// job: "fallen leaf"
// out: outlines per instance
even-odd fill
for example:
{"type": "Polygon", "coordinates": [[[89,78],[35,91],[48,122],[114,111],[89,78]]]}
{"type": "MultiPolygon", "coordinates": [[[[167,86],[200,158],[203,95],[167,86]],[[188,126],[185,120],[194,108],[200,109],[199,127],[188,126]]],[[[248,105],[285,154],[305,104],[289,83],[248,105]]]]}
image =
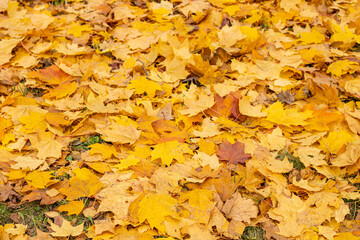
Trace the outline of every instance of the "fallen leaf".
{"type": "Polygon", "coordinates": [[[148,193],[139,203],[138,218],[141,223],[147,220],[151,228],[157,228],[161,232],[165,232],[164,221],[166,216],[170,216],[177,219],[177,213],[175,209],[177,202],[175,199],[166,194],[148,193]]]}
{"type": "Polygon", "coordinates": [[[220,149],[217,153],[219,157],[219,160],[224,160],[234,164],[243,163],[241,164],[245,163],[245,160],[251,159],[251,155],[244,152],[245,148],[245,144],[244,143],[236,142],[232,144],[226,140],[220,145],[220,149]]]}
{"type": "Polygon", "coordinates": [[[69,216],[74,214],[77,215],[81,213],[85,205],[84,205],[83,201],[71,201],[67,203],[67,204],[59,206],[57,209],[58,211],[63,212],[65,211],[69,213],[68,214],[69,216]]]}
{"type": "Polygon", "coordinates": [[[236,192],[231,198],[227,200],[221,210],[225,213],[226,217],[230,218],[236,221],[240,221],[244,222],[249,223],[251,222],[251,218],[256,218],[258,213],[258,209],[253,201],[250,199],[243,198],[240,193],[236,192]]]}
{"type": "Polygon", "coordinates": [[[171,142],[166,142],[158,144],[159,145],[154,146],[154,149],[151,154],[151,159],[154,160],[158,158],[162,159],[162,163],[166,165],[170,165],[173,161],[174,159],[180,162],[180,163],[184,161],[184,154],[192,154],[192,151],[188,147],[186,144],[177,142],[178,141],[169,141],[171,142]]]}
{"type": "Polygon", "coordinates": [[[55,224],[50,221],[51,228],[54,232],[51,233],[52,236],[57,237],[61,237],[78,236],[82,233],[84,225],[84,223],[81,224],[75,227],[70,224],[70,222],[63,219],[61,226],[59,226],[55,224]]]}

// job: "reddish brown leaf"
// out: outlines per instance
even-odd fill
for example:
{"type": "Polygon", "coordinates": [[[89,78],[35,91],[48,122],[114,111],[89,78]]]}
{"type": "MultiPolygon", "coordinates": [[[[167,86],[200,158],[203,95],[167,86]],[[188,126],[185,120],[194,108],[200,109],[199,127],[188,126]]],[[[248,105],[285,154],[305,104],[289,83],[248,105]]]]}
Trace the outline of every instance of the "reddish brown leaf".
{"type": "Polygon", "coordinates": [[[68,74],[64,72],[58,67],[56,65],[52,65],[52,66],[42,69],[30,72],[28,75],[29,78],[37,78],[41,81],[47,83],[45,84],[53,85],[57,85],[61,84],[66,81],[71,79],[72,77],[68,74]]]}
{"type": "Polygon", "coordinates": [[[14,191],[11,185],[7,184],[8,185],[0,185],[0,201],[3,202],[4,202],[9,199],[12,200],[13,198],[20,199],[21,197],[21,195],[14,191]]]}
{"type": "Polygon", "coordinates": [[[245,163],[245,160],[251,159],[251,155],[244,152],[245,144],[240,142],[235,142],[237,143],[231,144],[226,140],[220,145],[220,149],[218,152],[219,160],[224,160],[234,164],[243,163],[245,163]]]}
{"type": "Polygon", "coordinates": [[[240,93],[237,91],[238,92],[234,92],[230,94],[233,98],[233,103],[231,108],[231,112],[234,118],[238,119],[240,117],[241,113],[239,111],[239,100],[241,97],[240,93]]]}
{"type": "Polygon", "coordinates": [[[36,189],[24,196],[24,197],[21,202],[22,203],[27,202],[31,202],[36,201],[41,199],[40,204],[52,204],[56,202],[57,201],[61,201],[64,197],[60,194],[54,197],[50,197],[47,193],[46,195],[46,189],[36,189]]]}
{"type": "Polygon", "coordinates": [[[224,116],[228,117],[232,114],[231,110],[234,104],[234,100],[233,96],[229,95],[228,95],[224,98],[223,98],[218,95],[216,95],[215,98],[215,103],[212,107],[205,111],[205,112],[211,116],[220,117],[220,116],[224,116]]]}

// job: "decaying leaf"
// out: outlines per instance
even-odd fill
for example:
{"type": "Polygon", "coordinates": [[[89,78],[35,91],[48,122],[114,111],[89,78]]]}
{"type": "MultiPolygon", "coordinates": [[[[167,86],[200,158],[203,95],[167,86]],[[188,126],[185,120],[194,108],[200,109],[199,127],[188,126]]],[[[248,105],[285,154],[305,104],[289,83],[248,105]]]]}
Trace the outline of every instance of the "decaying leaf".
{"type": "Polygon", "coordinates": [[[245,144],[240,142],[235,142],[237,143],[232,144],[226,140],[220,145],[220,149],[217,154],[219,155],[219,160],[224,160],[234,164],[243,163],[245,163],[245,160],[247,160],[251,158],[250,154],[244,152],[245,148],[245,144]]]}

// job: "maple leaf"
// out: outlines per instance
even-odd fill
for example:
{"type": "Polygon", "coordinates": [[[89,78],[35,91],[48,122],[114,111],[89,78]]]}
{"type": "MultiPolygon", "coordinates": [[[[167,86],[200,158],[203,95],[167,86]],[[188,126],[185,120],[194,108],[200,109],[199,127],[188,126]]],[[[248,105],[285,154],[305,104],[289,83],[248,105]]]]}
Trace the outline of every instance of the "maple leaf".
{"type": "Polygon", "coordinates": [[[195,190],[187,192],[182,194],[178,200],[179,202],[183,202],[188,201],[188,204],[184,204],[181,206],[183,206],[189,210],[192,214],[191,218],[200,223],[208,223],[210,216],[211,211],[212,211],[216,204],[213,200],[212,191],[204,189],[195,189],[195,190]]]}
{"type": "Polygon", "coordinates": [[[149,97],[153,98],[155,96],[156,92],[157,91],[161,91],[163,90],[159,84],[153,81],[149,80],[144,76],[140,76],[139,78],[132,79],[130,83],[127,87],[129,89],[135,89],[135,93],[138,94],[140,94],[147,93],[149,97]]]}
{"type": "Polygon", "coordinates": [[[110,156],[115,156],[117,155],[116,148],[112,145],[102,144],[96,143],[88,146],[91,148],[90,153],[90,155],[97,154],[99,154],[98,153],[102,155],[104,159],[108,159],[112,157],[110,156]]]}
{"type": "Polygon", "coordinates": [[[56,237],[60,237],[77,236],[81,234],[83,230],[84,224],[85,223],[80,224],[77,226],[73,227],[70,222],[63,219],[62,222],[61,226],[59,226],[56,224],[50,221],[51,228],[54,232],[51,233],[52,236],[56,237]]]}
{"type": "Polygon", "coordinates": [[[193,132],[195,136],[201,137],[203,138],[215,136],[221,134],[221,133],[218,129],[218,125],[212,122],[211,121],[211,120],[207,118],[208,119],[204,119],[202,126],[202,131],[196,131],[196,130],[193,132]]]}
{"type": "Polygon", "coordinates": [[[190,149],[189,149],[188,145],[184,143],[180,143],[177,141],[169,141],[171,142],[166,142],[158,144],[159,145],[154,146],[154,149],[151,154],[151,159],[154,160],[158,158],[161,158],[163,164],[168,165],[170,165],[174,159],[178,160],[179,162],[183,162],[184,160],[184,155],[185,153],[192,154],[192,150],[190,149]]]}
{"type": "Polygon", "coordinates": [[[126,219],[128,216],[129,207],[132,202],[139,197],[140,193],[131,193],[126,190],[132,185],[126,181],[117,182],[112,185],[105,188],[95,195],[96,198],[101,200],[100,205],[96,212],[105,212],[110,211],[115,214],[117,219],[126,219]]]}
{"type": "Polygon", "coordinates": [[[258,209],[254,202],[251,199],[243,198],[239,192],[235,192],[231,198],[227,200],[221,210],[224,212],[227,217],[237,221],[240,221],[249,223],[251,222],[251,218],[256,218],[256,217],[258,213],[258,209]]]}
{"type": "Polygon", "coordinates": [[[359,63],[350,61],[348,60],[342,60],[333,63],[329,65],[327,70],[326,72],[339,77],[347,73],[349,73],[351,74],[358,70],[359,66],[358,68],[359,63]]]}
{"type": "Polygon", "coordinates": [[[301,41],[303,45],[305,45],[313,43],[317,44],[322,42],[325,41],[325,36],[323,34],[316,30],[312,29],[312,31],[310,33],[306,32],[301,33],[300,35],[300,39],[297,40],[300,41],[301,41]]]}
{"type": "Polygon", "coordinates": [[[89,48],[84,46],[82,47],[75,43],[65,42],[61,42],[57,44],[56,45],[55,50],[59,52],[60,53],[67,55],[81,55],[91,50],[89,48]]]}
{"type": "Polygon", "coordinates": [[[92,163],[88,163],[87,165],[94,170],[98,172],[103,174],[107,172],[110,172],[111,170],[110,166],[107,163],[103,162],[96,162],[92,163]]]}
{"type": "Polygon", "coordinates": [[[123,170],[129,168],[131,166],[133,166],[139,163],[140,161],[141,160],[133,155],[129,155],[126,159],[122,159],[120,163],[114,166],[120,170],[123,170]]]}
{"type": "Polygon", "coordinates": [[[166,194],[156,193],[149,193],[139,202],[138,207],[139,205],[138,216],[139,220],[141,223],[147,220],[151,228],[156,227],[159,231],[163,233],[165,231],[164,222],[166,216],[170,216],[177,219],[177,213],[175,209],[177,202],[175,199],[166,194]]]}
{"type": "Polygon", "coordinates": [[[266,112],[262,112],[262,106],[260,105],[252,106],[250,103],[250,98],[249,96],[245,96],[239,100],[239,112],[244,115],[254,117],[264,117],[268,114],[266,112]]]}
{"type": "Polygon", "coordinates": [[[125,121],[118,118],[113,118],[114,121],[112,121],[111,125],[108,126],[104,128],[100,128],[96,131],[101,134],[103,139],[110,142],[117,143],[128,143],[132,144],[140,137],[141,131],[138,130],[131,124],[126,123],[126,119],[125,121]]]}
{"type": "Polygon", "coordinates": [[[63,195],[67,196],[68,201],[69,200],[73,200],[77,199],[81,197],[89,197],[94,195],[100,190],[103,185],[98,179],[96,175],[91,172],[91,170],[84,168],[81,169],[79,168],[73,170],[75,177],[71,178],[67,185],[62,186],[59,190],[63,195]]]}
{"type": "Polygon", "coordinates": [[[59,211],[64,212],[64,211],[68,212],[68,214],[69,216],[74,214],[78,215],[83,209],[85,205],[84,205],[83,201],[71,201],[67,203],[67,204],[59,206],[57,209],[59,211]]]}
{"type": "Polygon", "coordinates": [[[107,104],[107,105],[103,102],[106,101],[108,98],[106,96],[100,95],[97,97],[91,92],[88,97],[86,103],[87,108],[94,112],[103,113],[115,113],[120,111],[120,110],[116,105],[112,104],[107,104]]]}
{"type": "Polygon", "coordinates": [[[81,25],[77,22],[73,22],[69,27],[67,31],[68,34],[71,34],[76,37],[81,37],[83,32],[86,31],[91,31],[91,27],[88,25],[81,25]]]}
{"type": "Polygon", "coordinates": [[[29,78],[36,78],[46,83],[46,84],[55,85],[59,85],[72,78],[70,75],[62,71],[58,66],[54,65],[51,66],[44,69],[42,69],[35,71],[29,72],[28,75],[29,78]]]}
{"type": "Polygon", "coordinates": [[[26,175],[25,179],[29,185],[30,185],[36,188],[44,188],[56,182],[57,181],[52,180],[53,177],[52,172],[36,171],[32,171],[34,172],[30,172],[26,175]]]}
{"type": "Polygon", "coordinates": [[[13,56],[11,53],[13,48],[18,44],[20,43],[21,39],[4,39],[0,40],[0,50],[3,54],[1,55],[0,62],[0,66],[8,62],[13,56]]]}
{"type": "Polygon", "coordinates": [[[42,96],[45,98],[52,98],[59,99],[67,96],[72,94],[76,91],[77,87],[77,86],[76,82],[74,82],[68,81],[64,83],[51,90],[47,93],[42,96]]]}
{"type": "Polygon", "coordinates": [[[320,142],[320,149],[323,149],[324,151],[328,151],[331,153],[335,154],[341,149],[343,145],[345,145],[353,140],[353,137],[351,133],[347,130],[341,130],[339,131],[333,131],[329,133],[327,137],[323,138],[320,142]]]}
{"type": "Polygon", "coordinates": [[[215,103],[213,95],[209,95],[209,96],[205,93],[204,92],[200,92],[198,96],[196,93],[196,88],[191,88],[194,89],[187,93],[184,93],[185,97],[184,101],[184,105],[188,108],[187,109],[179,110],[180,113],[186,115],[193,116],[207,109],[212,107],[215,103]]]}
{"type": "Polygon", "coordinates": [[[13,159],[16,163],[17,164],[13,164],[12,167],[14,169],[27,169],[27,168],[31,171],[35,170],[36,169],[43,164],[45,159],[38,159],[28,156],[19,156],[13,159]]]}
{"type": "Polygon", "coordinates": [[[58,158],[61,156],[61,152],[63,145],[59,142],[55,140],[51,139],[49,140],[45,140],[38,142],[36,145],[32,146],[38,150],[37,158],[42,159],[42,160],[47,158],[50,157],[58,158]]]}
{"type": "Polygon", "coordinates": [[[312,117],[312,111],[308,111],[300,112],[296,110],[298,109],[284,109],[282,103],[278,101],[278,102],[272,104],[267,110],[268,114],[266,119],[271,122],[278,124],[281,124],[286,126],[297,125],[306,125],[307,123],[305,120],[312,117]]]}
{"type": "Polygon", "coordinates": [[[30,115],[26,116],[21,116],[19,120],[20,120],[20,122],[24,124],[24,125],[22,129],[25,133],[33,133],[37,131],[43,131],[46,129],[47,129],[45,118],[45,114],[40,112],[30,111],[30,115]]]}
{"type": "Polygon", "coordinates": [[[225,99],[221,97],[218,95],[216,95],[215,98],[215,104],[209,109],[205,112],[211,116],[215,116],[218,117],[225,116],[229,117],[231,114],[231,109],[233,105],[234,99],[231,95],[227,95],[225,98],[225,99]]]}
{"type": "Polygon", "coordinates": [[[53,112],[51,113],[49,112],[45,114],[46,122],[56,127],[66,126],[71,124],[71,121],[68,120],[66,115],[60,112],[53,112]]]}
{"type": "Polygon", "coordinates": [[[224,160],[234,164],[243,163],[245,163],[245,160],[251,159],[251,155],[244,152],[245,146],[245,144],[240,142],[236,142],[232,144],[226,140],[220,145],[220,149],[217,153],[219,157],[219,160],[224,160]]]}

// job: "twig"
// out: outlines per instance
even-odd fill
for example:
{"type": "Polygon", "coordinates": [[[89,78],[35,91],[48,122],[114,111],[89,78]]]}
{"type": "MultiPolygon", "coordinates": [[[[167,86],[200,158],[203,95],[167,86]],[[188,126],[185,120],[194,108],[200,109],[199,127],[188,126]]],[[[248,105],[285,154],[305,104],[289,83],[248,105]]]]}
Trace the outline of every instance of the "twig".
{"type": "Polygon", "coordinates": [[[137,59],[136,61],[140,62],[142,65],[142,67],[146,75],[146,78],[149,80],[153,80],[149,78],[149,75],[146,69],[145,70],[145,66],[144,62],[140,61],[142,60],[137,59]]]}

